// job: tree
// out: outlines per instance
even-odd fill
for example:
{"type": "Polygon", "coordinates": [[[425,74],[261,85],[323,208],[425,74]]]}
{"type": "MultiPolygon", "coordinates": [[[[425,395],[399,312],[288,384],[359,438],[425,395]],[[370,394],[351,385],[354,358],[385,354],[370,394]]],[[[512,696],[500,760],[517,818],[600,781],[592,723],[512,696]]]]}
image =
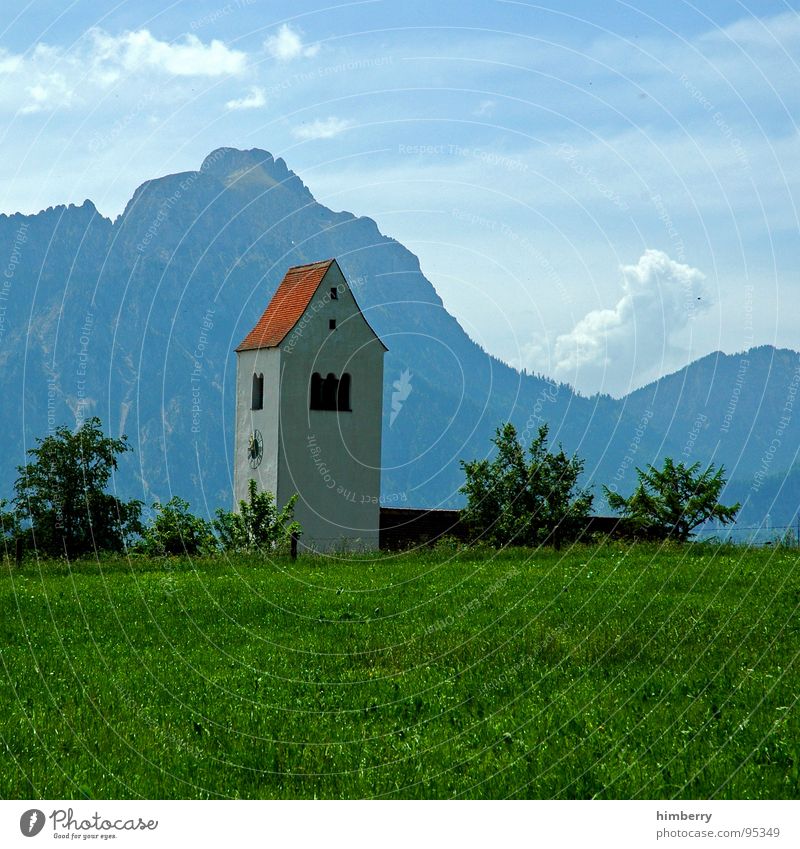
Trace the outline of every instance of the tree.
{"type": "Polygon", "coordinates": [[[594,498],[589,491],[579,488],[578,482],[584,463],[577,457],[567,457],[560,445],[558,453],[548,452],[548,426],[543,424],[526,453],[512,424],[507,423],[498,429],[492,441],[498,450],[495,458],[461,462],[467,479],[460,491],[467,495],[467,505],[462,514],[462,519],[472,535],[495,545],[536,545],[548,541],[558,545],[562,541],[575,538],[585,525],[594,498]]]}
{"type": "Polygon", "coordinates": [[[8,557],[12,556],[15,551],[16,540],[19,535],[20,531],[18,519],[15,512],[6,510],[8,502],[4,499],[0,499],[0,556],[4,555],[8,557]]]}
{"type": "Polygon", "coordinates": [[[38,441],[38,446],[27,451],[35,460],[18,468],[19,476],[15,484],[17,514],[28,526],[28,532],[36,549],[50,555],[75,557],[92,551],[123,549],[133,534],[141,533],[141,503],[137,501],[124,502],[105,491],[112,473],[117,467],[117,457],[130,449],[125,435],[119,439],[103,436],[100,419],[91,417],[75,432],[64,426],[57,428],[54,434],[38,441]]]}
{"type": "Polygon", "coordinates": [[[666,458],[661,471],[649,464],[647,472],[637,468],[639,483],[632,495],[626,498],[603,487],[610,508],[618,511],[632,523],[634,530],[652,538],[686,541],[697,527],[710,519],[717,519],[724,524],[733,522],[740,507],[738,503],[729,507],[719,504],[719,496],[726,482],[722,466],[715,472],[713,463],[701,474],[699,461],[688,467],[681,463],[676,465],[671,458],[666,458]]]}
{"type": "Polygon", "coordinates": [[[153,523],[142,532],[142,540],[136,547],[152,556],[177,555],[185,554],[190,556],[212,552],[218,547],[211,523],[189,512],[189,503],[175,495],[165,505],[157,502],[152,506],[156,515],[153,523]]]}
{"type": "Polygon", "coordinates": [[[297,499],[297,494],[292,496],[282,510],[278,510],[272,493],[265,491],[258,493],[256,481],[252,479],[249,482],[249,501],[239,501],[239,512],[231,512],[218,509],[213,524],[218,534],[223,548],[227,551],[241,551],[268,550],[279,544],[289,542],[293,533],[300,534],[301,530],[299,523],[293,520],[294,506],[297,499]]]}

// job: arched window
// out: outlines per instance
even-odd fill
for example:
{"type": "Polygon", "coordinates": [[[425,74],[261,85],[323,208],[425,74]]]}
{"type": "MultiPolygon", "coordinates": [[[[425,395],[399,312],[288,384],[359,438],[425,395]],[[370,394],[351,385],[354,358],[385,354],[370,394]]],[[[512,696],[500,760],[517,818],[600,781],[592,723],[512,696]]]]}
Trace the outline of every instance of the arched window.
{"type": "Polygon", "coordinates": [[[343,374],[340,380],[331,372],[323,379],[319,373],[315,372],[311,377],[309,392],[309,410],[338,411],[351,411],[350,401],[351,377],[348,373],[343,374]]]}
{"type": "Polygon", "coordinates": [[[351,411],[350,400],[350,392],[351,378],[349,374],[345,372],[342,376],[339,382],[337,396],[337,410],[342,411],[351,411]]]}
{"type": "Polygon", "coordinates": [[[251,410],[259,410],[263,409],[264,381],[263,373],[259,374],[254,373],[252,385],[252,397],[251,410]]]}
{"type": "Polygon", "coordinates": [[[319,410],[323,409],[322,402],[322,396],[323,382],[320,374],[316,372],[311,376],[309,409],[314,410],[319,410]]]}
{"type": "Polygon", "coordinates": [[[322,409],[327,410],[337,410],[337,393],[339,381],[333,373],[329,373],[323,382],[322,393],[322,409]]]}

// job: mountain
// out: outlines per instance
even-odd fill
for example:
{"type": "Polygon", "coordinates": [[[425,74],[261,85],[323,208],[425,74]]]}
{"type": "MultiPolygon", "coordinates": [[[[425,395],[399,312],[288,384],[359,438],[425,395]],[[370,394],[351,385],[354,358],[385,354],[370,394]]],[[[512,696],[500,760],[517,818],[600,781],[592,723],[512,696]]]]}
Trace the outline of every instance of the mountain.
{"type": "Polygon", "coordinates": [[[657,411],[665,438],[663,453],[688,462],[724,464],[729,481],[725,494],[728,500],[743,504],[738,523],[759,524],[769,514],[773,525],[794,524],[800,504],[800,354],[790,350],[762,346],[734,355],[715,352],[674,373],[630,394],[622,401],[628,413],[641,417],[649,410],[657,411]]]}
{"type": "MultiPolygon", "coordinates": [[[[797,353],[764,348],[752,352],[727,430],[720,419],[737,385],[740,356],[712,355],[619,401],[606,396],[582,397],[565,384],[521,374],[483,351],[448,313],[411,252],[379,230],[374,221],[319,205],[301,179],[266,151],[223,148],[209,155],[198,170],[153,179],[137,189],[124,211],[114,222],[100,215],[92,204],[50,208],[34,216],[0,215],[0,258],[7,258],[0,281],[0,421],[7,439],[0,457],[0,495],[8,495],[26,449],[59,424],[98,414],[112,433],[127,432],[135,452],[123,460],[114,483],[123,495],[151,502],[179,494],[204,513],[231,502],[234,347],[257,320],[288,266],[336,256],[370,323],[390,349],[385,362],[383,499],[387,505],[452,506],[460,503],[461,459],[486,455],[495,426],[508,419],[529,435],[546,420],[553,440],[586,458],[586,479],[630,489],[635,467],[669,454],[679,458],[695,428],[689,457],[723,462],[743,479],[759,470],[759,454],[770,446],[797,364],[797,353]],[[405,372],[410,389],[397,416],[390,416],[392,386],[405,372]]],[[[791,466],[788,449],[797,432],[794,417],[785,430],[785,449],[772,453],[768,471],[773,475],[791,466]]],[[[485,285],[502,297],[502,281],[485,281],[485,285]]]]}

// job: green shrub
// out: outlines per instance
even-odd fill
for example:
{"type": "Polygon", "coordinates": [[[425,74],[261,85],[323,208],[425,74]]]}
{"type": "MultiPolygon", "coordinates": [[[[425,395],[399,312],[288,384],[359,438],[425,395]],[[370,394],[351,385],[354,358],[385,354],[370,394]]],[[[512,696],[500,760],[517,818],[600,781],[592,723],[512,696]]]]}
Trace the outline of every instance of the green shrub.
{"type": "Polygon", "coordinates": [[[156,515],[152,524],[143,531],[141,543],[136,548],[152,556],[177,555],[196,555],[214,552],[218,546],[211,524],[189,512],[189,503],[175,495],[165,505],[157,502],[152,506],[156,515]]]}
{"type": "Polygon", "coordinates": [[[231,512],[218,509],[213,523],[223,549],[227,551],[243,551],[266,550],[288,544],[293,533],[300,534],[301,530],[299,523],[293,520],[294,508],[298,495],[292,496],[282,510],[278,510],[274,497],[269,491],[258,492],[256,481],[251,479],[249,483],[249,501],[240,500],[238,512],[231,512]]]}
{"type": "Polygon", "coordinates": [[[6,500],[0,499],[0,557],[5,556],[11,557],[14,556],[16,540],[20,533],[20,529],[18,519],[16,513],[5,509],[8,503],[6,500]]]}
{"type": "Polygon", "coordinates": [[[652,540],[674,540],[681,543],[687,541],[698,526],[711,519],[717,519],[722,525],[734,522],[741,504],[726,506],[719,503],[719,497],[726,482],[723,467],[716,470],[712,463],[701,473],[699,461],[687,467],[683,462],[676,464],[667,456],[661,470],[649,464],[646,471],[637,468],[638,484],[632,495],[626,498],[606,487],[604,489],[608,505],[628,520],[637,535],[652,540]]]}
{"type": "Polygon", "coordinates": [[[467,495],[467,506],[462,512],[462,519],[472,537],[496,546],[516,545],[533,546],[543,543],[559,544],[577,537],[584,530],[594,497],[590,492],[579,488],[578,482],[584,463],[576,456],[568,457],[560,446],[557,454],[548,450],[548,426],[542,425],[527,451],[523,447],[511,422],[498,429],[492,441],[498,449],[495,458],[461,462],[467,479],[460,491],[467,495]]]}
{"type": "Polygon", "coordinates": [[[75,432],[64,426],[58,427],[52,435],[37,440],[38,445],[27,452],[33,459],[31,463],[18,467],[19,477],[15,483],[17,516],[26,524],[25,534],[41,554],[74,557],[98,551],[122,551],[129,539],[142,531],[140,520],[141,502],[134,500],[125,503],[106,491],[112,472],[117,469],[119,455],[131,450],[124,435],[118,439],[104,436],[100,419],[91,417],[75,432]]]}

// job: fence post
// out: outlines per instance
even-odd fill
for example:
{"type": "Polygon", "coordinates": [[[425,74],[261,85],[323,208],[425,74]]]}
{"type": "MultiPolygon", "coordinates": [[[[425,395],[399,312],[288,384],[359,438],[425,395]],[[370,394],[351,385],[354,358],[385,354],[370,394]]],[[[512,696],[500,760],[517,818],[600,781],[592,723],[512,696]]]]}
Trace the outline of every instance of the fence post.
{"type": "Polygon", "coordinates": [[[298,536],[297,532],[291,532],[290,554],[292,560],[296,560],[298,551],[298,536]]]}

